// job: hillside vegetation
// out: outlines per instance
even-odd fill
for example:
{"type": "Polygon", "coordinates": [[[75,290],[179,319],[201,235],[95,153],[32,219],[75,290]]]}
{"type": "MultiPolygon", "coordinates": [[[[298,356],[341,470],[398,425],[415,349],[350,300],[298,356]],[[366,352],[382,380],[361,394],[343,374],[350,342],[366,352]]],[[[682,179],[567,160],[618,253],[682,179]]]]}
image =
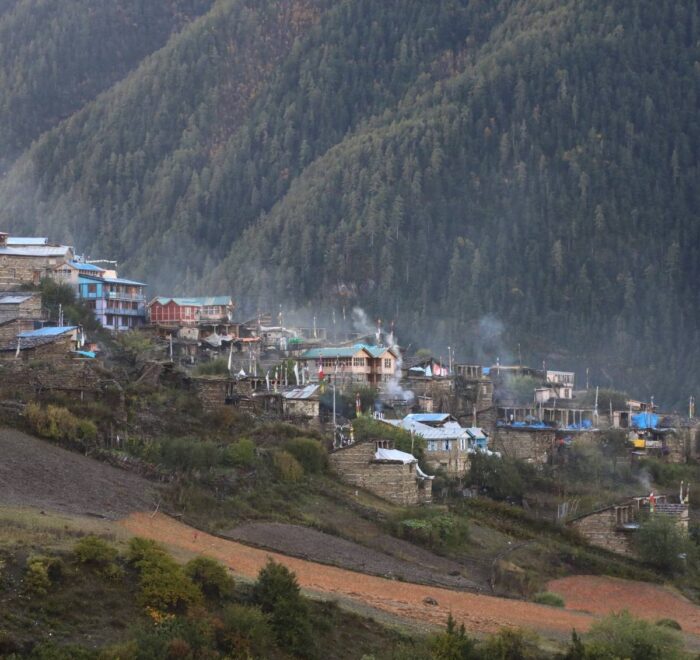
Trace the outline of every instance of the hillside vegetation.
{"type": "MultiPolygon", "coordinates": [[[[163,12],[154,34],[129,34],[138,43],[123,58],[71,60],[79,75],[64,71],[66,106],[53,101],[38,111],[32,97],[0,75],[3,106],[44,114],[12,111],[13,119],[30,122],[33,130],[16,128],[11,143],[25,149],[0,184],[0,226],[22,232],[37,230],[120,261],[124,271],[151,282],[153,292],[232,291],[242,311],[313,304],[319,309],[359,304],[381,317],[396,319],[404,340],[454,346],[467,359],[492,360],[515,353],[518,341],[525,360],[556,359],[560,367],[589,368],[601,385],[632,386],[637,393],[676,405],[694,391],[700,359],[699,314],[692,291],[700,263],[698,170],[700,65],[699,17],[697,3],[603,1],[505,0],[498,2],[370,0],[220,0],[163,12]]],[[[0,4],[0,23],[30,55],[12,68],[49,92],[57,77],[42,73],[42,62],[59,62],[61,49],[35,34],[73,29],[97,35],[74,3],[62,3],[61,15],[19,20],[19,10],[32,2],[6,2],[0,4]]],[[[140,3],[120,0],[95,7],[90,16],[109,23],[108,40],[120,41],[119,25],[104,12],[126,13],[140,3]]]]}

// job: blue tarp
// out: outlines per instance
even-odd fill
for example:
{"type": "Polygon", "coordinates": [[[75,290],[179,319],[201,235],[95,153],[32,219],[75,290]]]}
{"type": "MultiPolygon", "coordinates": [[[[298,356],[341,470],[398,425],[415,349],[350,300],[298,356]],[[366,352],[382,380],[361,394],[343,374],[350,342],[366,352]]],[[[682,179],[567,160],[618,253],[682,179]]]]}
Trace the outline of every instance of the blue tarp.
{"type": "Polygon", "coordinates": [[[498,426],[510,426],[515,428],[538,429],[547,429],[552,428],[543,422],[533,422],[515,421],[511,423],[505,422],[500,419],[497,423],[498,426]]]}
{"type": "Polygon", "coordinates": [[[579,423],[575,423],[570,425],[566,427],[567,429],[578,430],[585,430],[593,428],[592,421],[590,420],[583,420],[579,423]]]}
{"type": "Polygon", "coordinates": [[[648,412],[643,412],[632,415],[632,425],[634,428],[641,429],[656,428],[658,425],[659,418],[656,414],[648,412]]]}
{"type": "Polygon", "coordinates": [[[490,374],[490,367],[483,367],[482,370],[483,375],[487,375],[486,376],[490,374]]]}

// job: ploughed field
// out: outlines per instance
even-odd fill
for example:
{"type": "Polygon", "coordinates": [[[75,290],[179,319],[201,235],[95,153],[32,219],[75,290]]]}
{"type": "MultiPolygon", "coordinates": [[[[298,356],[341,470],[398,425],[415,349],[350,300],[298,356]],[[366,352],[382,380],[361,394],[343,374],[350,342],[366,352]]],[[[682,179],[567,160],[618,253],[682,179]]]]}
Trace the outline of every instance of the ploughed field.
{"type": "Polygon", "coordinates": [[[157,485],[126,470],[121,470],[13,429],[0,428],[0,504],[34,507],[73,514],[91,514],[117,519],[131,512],[153,510],[157,502],[157,485]]]}

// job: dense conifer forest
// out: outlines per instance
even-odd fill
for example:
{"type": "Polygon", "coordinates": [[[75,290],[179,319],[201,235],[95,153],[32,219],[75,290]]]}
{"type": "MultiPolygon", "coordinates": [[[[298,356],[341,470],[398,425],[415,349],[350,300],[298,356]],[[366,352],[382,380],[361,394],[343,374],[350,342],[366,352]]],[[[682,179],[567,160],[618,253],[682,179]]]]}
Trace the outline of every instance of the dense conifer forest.
{"type": "Polygon", "coordinates": [[[64,0],[0,0],[0,228],[71,242],[90,255],[118,259],[122,272],[148,280],[152,293],[231,292],[243,313],[311,305],[325,311],[360,305],[372,315],[397,321],[403,341],[444,351],[450,344],[464,360],[519,359],[565,368],[590,369],[594,381],[679,406],[697,391],[700,368],[700,314],[697,287],[700,271],[699,173],[700,9],[697,2],[602,0],[264,0],[64,0]]]}

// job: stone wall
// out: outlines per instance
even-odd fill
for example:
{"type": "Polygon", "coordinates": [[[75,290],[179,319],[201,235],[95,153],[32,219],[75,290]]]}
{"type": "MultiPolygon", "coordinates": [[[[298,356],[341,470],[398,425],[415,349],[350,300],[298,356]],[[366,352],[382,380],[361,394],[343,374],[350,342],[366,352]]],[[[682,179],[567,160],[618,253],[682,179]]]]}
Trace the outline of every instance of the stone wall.
{"type": "Polygon", "coordinates": [[[633,555],[630,539],[631,531],[624,531],[618,528],[618,509],[625,508],[613,506],[577,519],[571,522],[570,526],[582,534],[590,544],[618,553],[629,556],[633,555]]]}
{"type": "Polygon", "coordinates": [[[450,477],[463,477],[469,469],[470,465],[470,458],[468,452],[459,450],[459,441],[453,441],[449,444],[453,447],[449,450],[432,450],[426,449],[425,454],[425,460],[429,467],[436,469],[444,469],[450,477]]]}
{"type": "Polygon", "coordinates": [[[416,471],[416,464],[405,464],[397,462],[374,461],[376,446],[373,441],[361,442],[335,450],[329,456],[330,465],[346,483],[366,489],[384,499],[403,506],[428,503],[432,500],[432,481],[418,479],[416,471]]]}
{"type": "Polygon", "coordinates": [[[18,296],[30,295],[28,299],[18,303],[8,303],[0,304],[0,324],[10,320],[19,318],[28,319],[41,319],[41,296],[37,293],[30,293],[18,292],[18,296]]]}
{"type": "Polygon", "coordinates": [[[320,403],[318,399],[291,399],[283,398],[283,407],[285,415],[292,417],[300,417],[319,418],[319,413],[320,403]]]}
{"type": "Polygon", "coordinates": [[[555,444],[555,431],[551,429],[527,429],[508,427],[496,427],[490,438],[489,448],[493,451],[501,452],[503,456],[540,464],[545,464],[552,453],[555,444]]]}
{"type": "Polygon", "coordinates": [[[16,344],[18,334],[22,332],[26,332],[34,330],[34,322],[30,319],[17,318],[6,322],[0,323],[0,347],[16,344]]]}
{"type": "MultiPolygon", "coordinates": [[[[54,267],[65,262],[65,258],[57,256],[45,257],[41,256],[37,257],[10,255],[0,255],[0,288],[11,287],[23,284],[33,284],[38,285],[42,278],[52,276],[54,267]]],[[[72,258],[71,254],[67,255],[72,258]]]]}
{"type": "Polygon", "coordinates": [[[107,380],[98,363],[93,360],[83,360],[63,357],[59,359],[25,360],[8,360],[0,362],[0,398],[16,399],[22,401],[29,401],[40,399],[43,394],[54,392],[74,393],[80,396],[88,395],[95,396],[103,391],[103,386],[107,380]]]}

